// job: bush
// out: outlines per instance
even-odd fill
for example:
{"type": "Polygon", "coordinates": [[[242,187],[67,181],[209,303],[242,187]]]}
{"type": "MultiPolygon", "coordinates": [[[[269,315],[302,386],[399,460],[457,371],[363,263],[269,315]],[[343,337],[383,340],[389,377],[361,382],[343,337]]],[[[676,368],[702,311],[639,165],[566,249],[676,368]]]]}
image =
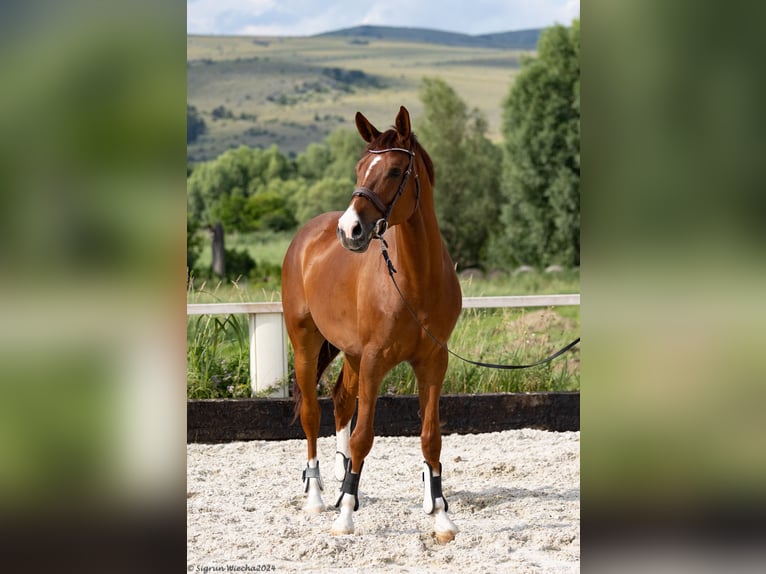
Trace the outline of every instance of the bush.
{"type": "Polygon", "coordinates": [[[206,129],[206,125],[195,106],[191,106],[187,104],[187,144],[193,142],[201,135],[205,133],[206,129]]]}
{"type": "Polygon", "coordinates": [[[220,105],[212,110],[211,114],[214,120],[223,119],[233,119],[234,115],[232,111],[222,105],[220,105]]]}
{"type": "Polygon", "coordinates": [[[296,227],[297,223],[292,213],[286,209],[280,209],[280,210],[269,213],[263,216],[260,220],[259,229],[275,231],[286,231],[294,229],[296,227]]]}
{"type": "Polygon", "coordinates": [[[227,278],[235,280],[240,277],[250,277],[252,273],[257,267],[256,261],[251,257],[247,251],[234,249],[225,249],[225,258],[226,274],[227,278]]]}
{"type": "Polygon", "coordinates": [[[244,207],[244,216],[248,228],[252,230],[267,230],[280,231],[292,229],[297,225],[295,218],[288,209],[287,199],[274,191],[264,191],[249,197],[244,207]]]}

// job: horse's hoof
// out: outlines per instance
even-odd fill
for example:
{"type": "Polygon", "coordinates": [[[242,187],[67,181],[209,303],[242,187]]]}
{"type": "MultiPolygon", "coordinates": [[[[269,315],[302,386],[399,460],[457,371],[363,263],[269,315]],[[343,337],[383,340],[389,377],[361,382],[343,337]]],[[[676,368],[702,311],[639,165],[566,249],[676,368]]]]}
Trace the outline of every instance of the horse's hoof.
{"type": "Polygon", "coordinates": [[[344,495],[341,501],[340,514],[333,523],[331,533],[334,536],[354,534],[353,510],[355,498],[352,496],[344,495]]]}
{"type": "Polygon", "coordinates": [[[459,530],[455,524],[451,520],[444,507],[446,506],[443,497],[437,497],[434,502],[434,534],[436,539],[439,544],[446,544],[453,540],[456,534],[459,530]]]}
{"type": "Polygon", "coordinates": [[[351,530],[340,528],[342,529],[337,529],[334,527],[331,531],[331,535],[334,536],[353,535],[355,530],[351,529],[351,530]]]}
{"type": "Polygon", "coordinates": [[[435,532],[435,535],[437,543],[444,545],[454,540],[456,532],[446,531],[442,532],[435,532]]]}
{"type": "Polygon", "coordinates": [[[308,514],[318,514],[324,512],[326,508],[324,504],[320,504],[322,505],[318,505],[304,506],[303,510],[308,514]]]}

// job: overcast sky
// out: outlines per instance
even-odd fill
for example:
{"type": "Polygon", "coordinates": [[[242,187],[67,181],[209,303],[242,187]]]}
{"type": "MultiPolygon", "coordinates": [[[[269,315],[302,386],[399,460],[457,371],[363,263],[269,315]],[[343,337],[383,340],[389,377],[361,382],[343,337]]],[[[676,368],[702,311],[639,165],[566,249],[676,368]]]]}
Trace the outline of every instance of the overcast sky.
{"type": "Polygon", "coordinates": [[[550,26],[556,23],[568,25],[575,18],[579,17],[580,0],[259,0],[187,0],[187,33],[193,34],[303,36],[365,24],[427,28],[471,34],[481,34],[550,26]]]}

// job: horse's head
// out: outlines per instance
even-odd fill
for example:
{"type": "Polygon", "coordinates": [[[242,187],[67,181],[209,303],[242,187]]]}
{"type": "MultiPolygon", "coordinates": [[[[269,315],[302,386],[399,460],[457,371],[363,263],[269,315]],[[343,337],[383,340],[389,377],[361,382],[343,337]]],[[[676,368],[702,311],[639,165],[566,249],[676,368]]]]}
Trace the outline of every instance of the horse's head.
{"type": "Polygon", "coordinates": [[[411,129],[409,112],[402,106],[395,120],[394,128],[382,133],[359,111],[356,115],[356,126],[363,139],[369,144],[366,152],[356,165],[357,183],[350,204],[338,221],[337,236],[345,248],[355,252],[366,252],[372,239],[383,234],[389,225],[395,225],[407,219],[417,208],[419,196],[419,184],[415,168],[415,144],[411,129]],[[413,193],[405,193],[408,187],[413,187],[413,193]]]}

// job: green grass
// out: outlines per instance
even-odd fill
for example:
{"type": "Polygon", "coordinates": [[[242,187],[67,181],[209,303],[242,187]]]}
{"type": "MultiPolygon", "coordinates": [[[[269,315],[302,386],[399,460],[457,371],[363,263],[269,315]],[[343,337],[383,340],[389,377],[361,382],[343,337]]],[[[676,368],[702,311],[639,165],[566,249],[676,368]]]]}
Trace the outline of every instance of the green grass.
{"type": "Polygon", "coordinates": [[[195,399],[230,397],[250,396],[248,330],[246,317],[233,315],[223,317],[217,316],[202,315],[187,317],[187,397],[195,399]]]}
{"type": "MultiPolygon", "coordinates": [[[[215,279],[203,279],[192,274],[193,280],[187,292],[187,303],[194,303],[269,301],[279,300],[280,296],[279,278],[272,276],[265,280],[238,278],[232,281],[215,279]]],[[[281,266],[286,251],[295,232],[280,232],[264,231],[242,234],[234,233],[225,235],[225,245],[227,249],[246,250],[259,266],[281,266]]],[[[210,269],[212,259],[211,243],[205,232],[200,232],[204,235],[203,246],[199,258],[195,265],[195,269],[210,269]]]]}
{"type": "Polygon", "coordinates": [[[346,38],[323,37],[297,38],[268,38],[268,45],[253,44],[252,38],[188,36],[187,40],[188,82],[188,102],[201,111],[209,132],[188,147],[191,161],[214,158],[227,148],[245,145],[267,147],[276,143],[283,152],[300,153],[309,143],[320,141],[338,127],[353,128],[353,113],[362,110],[375,125],[389,126],[400,105],[406,105],[413,116],[415,131],[423,108],[417,93],[423,76],[438,76],[444,79],[471,108],[477,107],[487,116],[490,138],[499,142],[503,101],[518,70],[521,51],[374,40],[367,45],[350,44],[346,38]],[[379,82],[379,86],[351,85],[332,86],[322,72],[326,67],[362,71],[379,82]],[[234,112],[235,119],[213,121],[210,112],[221,104],[234,112]],[[248,119],[239,119],[243,112],[248,119]]]}
{"type": "MultiPolygon", "coordinates": [[[[255,261],[281,266],[284,255],[295,232],[281,232],[263,231],[265,232],[239,233],[230,233],[225,236],[225,245],[227,249],[235,248],[239,250],[245,249],[255,261]]],[[[211,242],[206,232],[200,232],[204,235],[202,252],[196,265],[201,268],[210,266],[212,259],[211,242]]]]}

